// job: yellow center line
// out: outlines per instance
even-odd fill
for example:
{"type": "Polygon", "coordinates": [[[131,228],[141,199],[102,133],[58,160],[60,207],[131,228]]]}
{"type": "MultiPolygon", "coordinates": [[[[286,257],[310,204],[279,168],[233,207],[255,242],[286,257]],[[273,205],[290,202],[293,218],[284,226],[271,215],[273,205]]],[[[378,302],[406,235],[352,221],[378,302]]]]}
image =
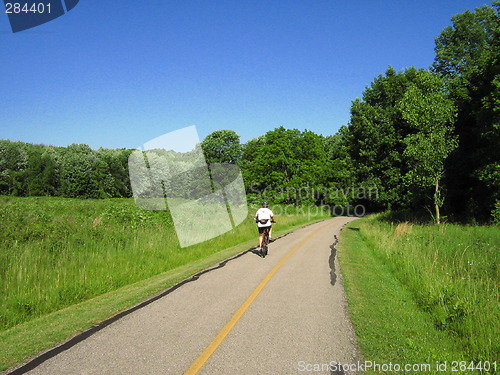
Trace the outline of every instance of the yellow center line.
{"type": "Polygon", "coordinates": [[[269,281],[277,271],[295,251],[321,230],[331,223],[327,223],[316,230],[304,239],[285,255],[277,265],[271,270],[242,305],[238,309],[232,317],[221,330],[213,340],[185,372],[184,375],[193,375],[197,374],[211,356],[220,345],[239,320],[269,281]]]}

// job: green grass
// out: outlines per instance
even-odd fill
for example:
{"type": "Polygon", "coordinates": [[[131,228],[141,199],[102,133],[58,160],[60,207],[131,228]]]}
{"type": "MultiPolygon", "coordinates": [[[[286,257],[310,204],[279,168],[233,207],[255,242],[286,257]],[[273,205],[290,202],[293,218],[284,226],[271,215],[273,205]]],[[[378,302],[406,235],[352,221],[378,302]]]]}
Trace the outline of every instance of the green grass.
{"type": "MultiPolygon", "coordinates": [[[[168,211],[142,211],[129,199],[86,200],[42,197],[30,198],[0,197],[0,296],[0,367],[4,369],[136,303],[215,263],[255,245],[257,240],[257,232],[252,217],[257,207],[250,207],[248,218],[232,231],[205,242],[185,248],[180,248],[168,211]]],[[[278,223],[275,227],[274,237],[305,223],[328,217],[327,211],[275,206],[278,223]]]]}
{"type": "Polygon", "coordinates": [[[375,215],[352,223],[342,233],[339,255],[352,317],[365,359],[382,363],[400,363],[405,364],[447,362],[449,370],[451,361],[496,361],[499,368],[500,318],[499,299],[500,231],[498,227],[463,226],[448,224],[438,226],[414,225],[407,223],[392,223],[387,220],[388,215],[375,215]]]}

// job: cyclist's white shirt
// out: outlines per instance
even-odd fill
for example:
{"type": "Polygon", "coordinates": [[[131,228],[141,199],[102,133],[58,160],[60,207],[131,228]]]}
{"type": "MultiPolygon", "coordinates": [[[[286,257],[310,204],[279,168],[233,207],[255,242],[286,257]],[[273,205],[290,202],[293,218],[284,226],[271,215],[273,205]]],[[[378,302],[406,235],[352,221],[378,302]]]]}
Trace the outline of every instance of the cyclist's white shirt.
{"type": "Polygon", "coordinates": [[[268,208],[263,207],[257,210],[256,214],[254,219],[257,220],[268,219],[268,221],[264,224],[263,224],[259,222],[257,223],[258,227],[268,227],[272,225],[271,221],[271,217],[275,216],[274,215],[272,211],[268,208]]]}

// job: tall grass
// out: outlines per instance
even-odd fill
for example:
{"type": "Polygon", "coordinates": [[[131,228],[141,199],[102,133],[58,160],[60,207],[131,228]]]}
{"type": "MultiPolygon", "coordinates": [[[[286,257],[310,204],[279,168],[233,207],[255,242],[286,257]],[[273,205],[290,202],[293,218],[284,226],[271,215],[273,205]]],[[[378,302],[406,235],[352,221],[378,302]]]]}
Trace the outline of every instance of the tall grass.
{"type": "Polygon", "coordinates": [[[496,226],[469,226],[446,224],[437,226],[414,225],[407,222],[393,223],[387,220],[388,216],[381,214],[364,219],[364,225],[360,227],[360,234],[371,246],[382,261],[388,264],[403,284],[409,288],[420,308],[428,313],[437,328],[454,336],[461,342],[470,360],[481,361],[492,361],[499,357],[500,351],[500,302],[500,228],[496,226]]]}
{"type": "MultiPolygon", "coordinates": [[[[26,198],[0,197],[0,321],[0,331],[29,320],[172,269],[257,237],[255,225],[252,220],[255,207],[250,207],[248,218],[240,225],[227,233],[205,242],[185,248],[180,248],[170,215],[167,211],[148,211],[139,209],[131,199],[86,200],[42,197],[26,198]]],[[[327,216],[324,210],[305,211],[301,208],[282,208],[276,206],[275,211],[284,213],[278,219],[277,230],[327,216]]]]}

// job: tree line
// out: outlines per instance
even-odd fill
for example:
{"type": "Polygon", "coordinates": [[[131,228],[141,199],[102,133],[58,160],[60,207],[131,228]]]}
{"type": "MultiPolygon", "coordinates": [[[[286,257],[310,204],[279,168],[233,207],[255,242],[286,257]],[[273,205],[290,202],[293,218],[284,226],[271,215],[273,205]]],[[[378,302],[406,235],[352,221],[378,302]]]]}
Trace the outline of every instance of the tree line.
{"type": "MultiPolygon", "coordinates": [[[[452,25],[445,28],[435,40],[435,61],[429,69],[407,68],[399,72],[390,67],[367,86],[361,98],[352,101],[350,122],[333,135],[323,136],[312,132],[279,127],[243,144],[233,130],[218,130],[207,136],[201,143],[207,162],[236,164],[241,169],[249,199],[259,200],[264,198],[276,203],[346,205],[360,202],[370,210],[427,208],[438,223],[445,214],[470,220],[486,221],[500,211],[500,31],[499,0],[490,5],[452,16],[452,25]]],[[[87,146],[74,144],[67,147],[36,145],[4,140],[0,142],[0,194],[23,196],[41,195],[92,198],[132,197],[127,164],[132,150],[91,149],[87,146]]]]}
{"type": "Polygon", "coordinates": [[[131,197],[131,191],[128,173],[128,160],[131,150],[119,149],[106,149],[92,150],[89,146],[82,144],[73,144],[67,147],[59,147],[47,145],[37,145],[21,142],[13,142],[6,140],[0,140],[0,194],[18,196],[60,196],[74,198],[90,198],[131,197]]]}

